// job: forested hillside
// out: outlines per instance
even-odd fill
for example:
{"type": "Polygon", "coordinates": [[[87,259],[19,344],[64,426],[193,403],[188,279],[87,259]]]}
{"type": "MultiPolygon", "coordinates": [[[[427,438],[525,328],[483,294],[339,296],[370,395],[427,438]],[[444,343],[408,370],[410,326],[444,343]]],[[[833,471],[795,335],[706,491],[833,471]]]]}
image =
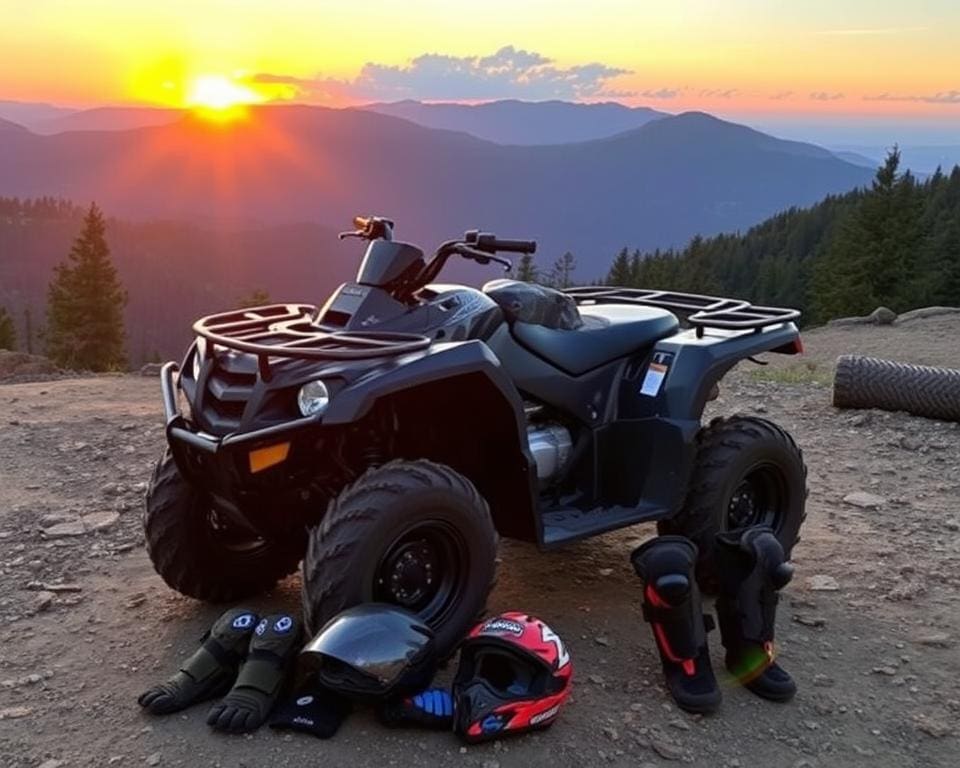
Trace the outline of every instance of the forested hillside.
{"type": "MultiPolygon", "coordinates": [[[[338,283],[350,277],[362,250],[337,241],[335,231],[309,223],[268,226],[252,223],[224,228],[169,221],[133,222],[108,217],[106,238],[121,281],[129,296],[125,316],[128,358],[133,366],[158,356],[166,359],[180,356],[191,336],[190,325],[199,315],[235,306],[255,290],[263,290],[275,299],[321,303],[338,283]]],[[[48,198],[29,200],[0,197],[0,306],[7,310],[15,326],[18,349],[43,352],[48,290],[56,265],[66,258],[74,239],[81,231],[85,209],[63,200],[48,198]]]]}
{"type": "Polygon", "coordinates": [[[880,304],[899,312],[918,306],[939,304],[960,305],[960,166],[948,173],[938,172],[920,183],[909,173],[898,173],[899,153],[894,149],[878,172],[870,188],[830,197],[807,209],[791,209],[749,229],[746,233],[693,238],[684,249],[648,252],[622,250],[614,261],[606,282],[616,285],[657,288],[742,297],[756,303],[792,306],[804,310],[804,322],[822,322],[834,317],[868,313],[880,304]]]}

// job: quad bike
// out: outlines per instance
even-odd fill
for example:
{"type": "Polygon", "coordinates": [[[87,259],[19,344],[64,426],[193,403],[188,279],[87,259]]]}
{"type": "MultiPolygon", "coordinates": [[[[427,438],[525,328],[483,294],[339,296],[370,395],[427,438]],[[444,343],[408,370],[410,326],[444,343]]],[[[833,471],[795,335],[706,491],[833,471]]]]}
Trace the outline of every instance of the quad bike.
{"type": "Polygon", "coordinates": [[[429,259],[415,245],[394,241],[391,220],[356,218],[354,235],[369,242],[355,282],[342,285],[322,307],[290,303],[220,313],[200,319],[181,367],[170,361],[161,369],[168,447],[157,465],[146,499],[145,539],[153,565],[170,586],[187,595],[211,601],[236,600],[268,589],[303,563],[302,596],[309,631],[353,604],[372,600],[394,603],[418,613],[436,630],[440,649],[449,652],[482,610],[493,581],[498,534],[550,548],[637,523],[657,521],[661,533],[683,533],[700,547],[699,578],[706,589],[717,581],[713,534],[720,530],[761,522],[771,525],[789,555],[804,516],[806,473],[801,453],[786,431],[763,419],[742,415],[701,424],[702,413],[720,378],[738,362],[764,352],[801,353],[796,310],[754,306],[738,300],[651,290],[593,287],[558,290],[510,280],[494,280],[482,289],[433,283],[451,256],[511,266],[498,252],[535,252],[535,242],[506,240],[475,231],[441,245],[429,259]]]}

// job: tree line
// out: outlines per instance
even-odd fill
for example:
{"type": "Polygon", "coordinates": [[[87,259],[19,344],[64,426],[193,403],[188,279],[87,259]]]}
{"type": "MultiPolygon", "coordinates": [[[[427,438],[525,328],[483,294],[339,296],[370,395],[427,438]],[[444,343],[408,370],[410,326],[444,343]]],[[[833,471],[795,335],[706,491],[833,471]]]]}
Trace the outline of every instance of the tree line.
{"type": "MultiPolygon", "coordinates": [[[[91,204],[83,219],[82,226],[65,260],[56,266],[47,291],[46,325],[40,334],[46,354],[61,367],[79,370],[104,371],[125,369],[127,364],[123,315],[127,297],[111,259],[106,237],[106,220],[96,204],[91,204]]],[[[80,211],[72,203],[52,198],[21,201],[15,198],[0,198],[0,217],[19,220],[75,218],[80,211]]],[[[13,320],[5,308],[0,307],[0,349],[14,349],[17,345],[16,330],[13,320]]],[[[32,353],[34,335],[31,313],[25,309],[25,349],[32,353]]]]}
{"type": "Polygon", "coordinates": [[[621,250],[612,263],[605,282],[611,285],[652,288],[744,298],[756,304],[788,306],[803,310],[805,322],[821,323],[835,317],[867,314],[881,304],[898,313],[924,305],[960,305],[960,165],[947,174],[939,170],[922,182],[908,172],[899,172],[900,154],[895,147],[877,172],[870,188],[830,197],[807,209],[789,209],[742,233],[693,238],[685,248],[648,252],[621,250]]]}
{"type": "MultiPolygon", "coordinates": [[[[0,197],[0,222],[13,227],[14,236],[7,241],[14,249],[20,236],[16,231],[35,232],[36,228],[23,227],[32,223],[42,228],[54,222],[79,230],[65,258],[54,267],[46,288],[46,313],[35,319],[29,303],[23,306],[19,333],[16,320],[6,307],[0,306],[0,349],[21,349],[29,353],[43,353],[63,368],[101,372],[127,369],[129,362],[124,314],[128,296],[112,257],[107,238],[107,221],[96,203],[85,210],[66,200],[50,197],[31,199],[0,197]]],[[[254,289],[237,296],[234,307],[270,304],[270,295],[262,289],[254,289]]],[[[138,357],[142,361],[157,362],[161,358],[156,349],[144,348],[138,357]]]]}

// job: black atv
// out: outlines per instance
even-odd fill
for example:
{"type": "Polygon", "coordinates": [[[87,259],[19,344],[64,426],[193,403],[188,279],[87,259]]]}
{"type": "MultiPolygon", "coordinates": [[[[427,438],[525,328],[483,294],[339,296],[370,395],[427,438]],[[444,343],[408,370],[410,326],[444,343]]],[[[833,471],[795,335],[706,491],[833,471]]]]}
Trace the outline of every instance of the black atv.
{"type": "Polygon", "coordinates": [[[493,582],[498,534],[551,548],[635,523],[657,521],[661,532],[686,534],[700,547],[699,577],[707,589],[715,581],[714,532],[761,521],[771,525],[788,553],[797,540],[807,495],[802,454],[786,431],[763,419],[741,415],[701,425],[702,413],[720,378],[738,362],[763,352],[801,353],[796,310],[752,306],[745,301],[651,290],[593,287],[558,290],[511,280],[494,280],[482,289],[433,283],[451,255],[511,267],[498,252],[534,253],[535,242],[505,240],[477,231],[441,245],[430,259],[415,245],[393,241],[393,222],[373,217],[356,219],[353,236],[370,241],[355,282],[342,285],[323,307],[281,303],[200,318],[182,367],[167,362],[161,374],[169,447],[157,465],[146,499],[145,529],[148,554],[165,582],[186,595],[213,601],[236,600],[268,589],[303,562],[303,605],[311,632],[349,605],[372,600],[394,603],[419,613],[437,630],[440,647],[449,651],[481,611],[493,582]]]}

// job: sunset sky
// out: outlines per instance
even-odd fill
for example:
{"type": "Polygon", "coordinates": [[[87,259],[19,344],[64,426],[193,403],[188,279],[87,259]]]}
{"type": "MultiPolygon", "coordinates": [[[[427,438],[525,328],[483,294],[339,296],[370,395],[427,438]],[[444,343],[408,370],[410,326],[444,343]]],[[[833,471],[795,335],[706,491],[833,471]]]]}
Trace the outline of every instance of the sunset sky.
{"type": "Polygon", "coordinates": [[[761,119],[883,119],[955,125],[960,121],[960,8],[958,0],[809,0],[786,2],[775,0],[676,0],[654,3],[637,1],[487,0],[482,3],[423,1],[325,2],[321,0],[168,0],[160,2],[52,0],[0,0],[0,99],[39,101],[76,106],[129,103],[183,106],[211,100],[282,100],[336,105],[405,98],[479,100],[510,97],[530,99],[617,100],[675,112],[697,108],[723,115],[761,119]]]}

